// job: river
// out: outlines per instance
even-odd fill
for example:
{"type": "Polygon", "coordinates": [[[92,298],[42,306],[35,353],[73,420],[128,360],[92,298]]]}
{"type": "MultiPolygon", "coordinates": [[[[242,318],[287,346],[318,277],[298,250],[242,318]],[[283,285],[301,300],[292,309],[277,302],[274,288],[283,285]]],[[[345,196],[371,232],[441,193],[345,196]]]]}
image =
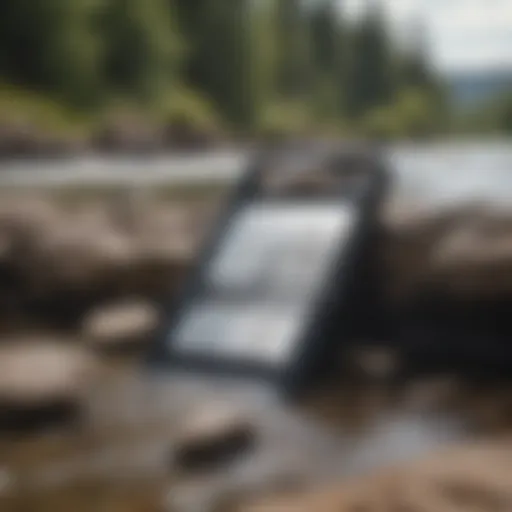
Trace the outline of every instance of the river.
{"type": "MultiPolygon", "coordinates": [[[[404,143],[391,146],[384,150],[384,156],[396,178],[395,197],[409,199],[413,197],[426,202],[443,204],[467,200],[487,200],[507,204],[512,197],[512,141],[504,139],[486,141],[474,140],[437,142],[417,144],[404,143]]],[[[33,187],[49,188],[73,186],[128,186],[191,185],[205,183],[230,183],[246,168],[253,152],[229,150],[179,156],[106,157],[82,157],[73,159],[6,162],[0,165],[0,186],[33,187]]]]}

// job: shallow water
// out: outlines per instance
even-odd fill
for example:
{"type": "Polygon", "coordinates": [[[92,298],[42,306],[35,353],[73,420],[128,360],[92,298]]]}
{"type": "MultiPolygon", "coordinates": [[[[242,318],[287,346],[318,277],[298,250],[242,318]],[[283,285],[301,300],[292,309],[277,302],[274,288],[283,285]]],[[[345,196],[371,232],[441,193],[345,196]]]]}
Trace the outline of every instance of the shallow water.
{"type": "MultiPolygon", "coordinates": [[[[384,150],[384,154],[397,180],[394,195],[394,200],[408,200],[412,196],[423,202],[441,204],[477,199],[507,204],[512,198],[512,143],[511,139],[465,140],[447,140],[428,143],[404,143],[392,145],[384,150]]],[[[250,151],[216,151],[208,155],[194,154],[179,157],[163,156],[136,158],[118,157],[110,158],[90,156],[52,161],[24,161],[0,163],[0,186],[11,186],[48,188],[71,186],[150,186],[210,183],[230,183],[247,167],[250,151]]]]}
{"type": "Polygon", "coordinates": [[[165,499],[184,500],[179,509],[200,505],[201,500],[210,502],[235,493],[265,493],[274,486],[299,482],[302,487],[350,475],[361,474],[415,458],[446,445],[475,437],[482,433],[478,407],[473,402],[475,393],[458,386],[440,386],[435,383],[419,383],[398,389],[382,383],[346,384],[313,397],[307,402],[294,407],[283,407],[268,390],[219,385],[146,374],[124,363],[107,370],[87,401],[87,414],[77,426],[16,438],[0,435],[0,510],[7,512],[22,510],[37,512],[68,510],[87,511],[119,511],[160,510],[165,499]],[[257,428],[258,445],[250,455],[205,476],[199,481],[178,476],[172,469],[172,448],[177,425],[194,407],[226,402],[244,410],[257,428]],[[190,494],[191,481],[195,490],[190,494]]]}
{"type": "Polygon", "coordinates": [[[488,201],[492,203],[508,206],[512,198],[512,145],[511,141],[492,141],[450,143],[401,146],[394,147],[388,153],[388,161],[396,176],[396,188],[394,194],[396,200],[408,200],[415,198],[424,203],[439,206],[468,201],[488,201]]]}

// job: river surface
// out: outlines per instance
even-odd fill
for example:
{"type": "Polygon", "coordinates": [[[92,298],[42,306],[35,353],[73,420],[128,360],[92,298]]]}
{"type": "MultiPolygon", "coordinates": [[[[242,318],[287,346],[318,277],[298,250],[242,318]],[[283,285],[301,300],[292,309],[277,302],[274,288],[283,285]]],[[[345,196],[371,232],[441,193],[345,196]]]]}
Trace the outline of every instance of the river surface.
{"type": "MultiPolygon", "coordinates": [[[[512,139],[481,141],[453,141],[416,144],[400,144],[388,147],[383,152],[395,177],[395,197],[401,199],[417,198],[425,202],[443,204],[469,200],[488,200],[507,204],[512,198],[512,139]]],[[[72,159],[6,162],[0,164],[0,186],[42,187],[89,186],[150,186],[231,182],[244,171],[252,155],[251,151],[223,151],[179,156],[133,157],[88,157],[72,159]]]]}
{"type": "Polygon", "coordinates": [[[346,383],[312,397],[305,403],[289,406],[278,403],[266,391],[252,388],[215,386],[210,382],[192,381],[145,374],[130,362],[111,366],[97,384],[87,401],[85,417],[75,426],[15,438],[2,434],[0,438],[0,511],[5,512],[66,512],[70,510],[82,512],[140,512],[164,510],[163,505],[170,500],[178,511],[212,510],[204,507],[228,496],[270,492],[275,486],[298,485],[305,487],[342,481],[345,477],[364,474],[414,460],[450,445],[486,437],[505,425],[500,420],[488,423],[489,408],[499,412],[501,405],[495,392],[455,381],[419,381],[398,389],[383,382],[358,382],[346,383]],[[257,445],[248,455],[199,477],[173,471],[172,456],[176,429],[185,416],[197,407],[227,404],[244,412],[257,430],[257,445]]]}

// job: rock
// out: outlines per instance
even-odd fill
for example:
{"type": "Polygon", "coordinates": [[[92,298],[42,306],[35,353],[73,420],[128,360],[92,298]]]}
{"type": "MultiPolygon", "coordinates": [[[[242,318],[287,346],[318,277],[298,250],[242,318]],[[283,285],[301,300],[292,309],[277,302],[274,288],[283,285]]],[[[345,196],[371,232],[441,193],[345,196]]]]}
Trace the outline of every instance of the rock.
{"type": "Polygon", "coordinates": [[[124,273],[133,262],[134,252],[130,238],[106,226],[82,225],[72,219],[62,222],[43,234],[24,259],[24,267],[34,292],[41,296],[48,296],[56,291],[62,294],[69,294],[70,300],[74,293],[99,293],[102,289],[111,291],[122,286],[124,273]]]}
{"type": "Polygon", "coordinates": [[[444,283],[453,293],[483,297],[490,295],[495,295],[512,292],[512,216],[488,212],[474,222],[452,231],[440,239],[431,258],[432,278],[444,283]]]}
{"type": "Polygon", "coordinates": [[[119,303],[101,307],[91,312],[84,320],[82,331],[84,337],[92,346],[104,350],[117,350],[140,344],[149,340],[150,336],[158,324],[158,310],[148,302],[140,301],[125,301],[119,303]]]}
{"type": "Polygon", "coordinates": [[[0,158],[12,158],[29,157],[37,155],[40,143],[41,135],[40,131],[33,124],[22,119],[12,119],[7,122],[3,120],[0,123],[0,158]]]}
{"type": "Polygon", "coordinates": [[[28,196],[4,196],[0,200],[0,232],[4,245],[8,245],[11,249],[13,256],[18,256],[28,248],[36,236],[43,232],[57,220],[59,216],[58,209],[53,206],[50,202],[46,200],[28,196]]]}
{"type": "Polygon", "coordinates": [[[178,231],[168,230],[152,226],[136,235],[135,240],[135,263],[128,269],[125,282],[127,289],[134,293],[152,296],[167,297],[181,280],[193,259],[195,252],[195,238],[192,233],[187,233],[182,230],[178,231]]]}
{"type": "Polygon", "coordinates": [[[478,216],[481,208],[477,205],[469,205],[464,207],[457,207],[452,210],[434,211],[430,209],[420,210],[412,208],[391,208],[385,213],[386,235],[384,257],[388,275],[388,291],[391,297],[401,299],[415,293],[417,289],[432,282],[430,263],[431,256],[443,236],[472,219],[478,216]]]}
{"type": "Polygon", "coordinates": [[[215,127],[206,125],[200,126],[190,122],[186,117],[173,119],[168,123],[164,130],[164,140],[166,148],[180,151],[203,150],[212,149],[219,146],[222,141],[222,134],[215,127]]]}
{"type": "Polygon", "coordinates": [[[416,407],[421,409],[451,406],[456,405],[462,398],[464,389],[463,384],[459,379],[454,376],[448,375],[413,382],[406,390],[405,395],[405,403],[413,407],[416,407]]]}
{"type": "Polygon", "coordinates": [[[175,438],[174,464],[177,470],[185,473],[208,470],[225,465],[249,451],[254,445],[256,441],[256,429],[249,419],[236,411],[219,407],[211,406],[192,414],[184,423],[175,438]]]}
{"type": "Polygon", "coordinates": [[[509,511],[512,504],[512,476],[511,465],[512,445],[509,438],[488,444],[478,443],[454,449],[444,450],[419,461],[372,475],[343,482],[339,485],[277,499],[262,497],[259,501],[235,509],[246,512],[285,512],[289,511],[316,512],[351,512],[355,510],[387,511],[402,510],[440,511],[460,512],[468,510],[482,512],[489,512],[497,510],[509,511]]]}
{"type": "Polygon", "coordinates": [[[15,478],[9,469],[0,466],[0,497],[5,494],[12,490],[15,482],[15,478]]]}
{"type": "Polygon", "coordinates": [[[20,341],[0,346],[0,426],[9,427],[20,427],[37,425],[42,421],[58,418],[63,419],[78,412],[82,399],[93,381],[95,370],[94,360],[85,352],[78,348],[62,344],[43,341],[20,341]]]}
{"type": "Polygon", "coordinates": [[[385,253],[388,275],[389,290],[392,297],[402,298],[412,295],[417,295],[426,289],[447,292],[453,295],[486,295],[512,292],[512,213],[507,210],[500,211],[480,204],[469,203],[438,211],[427,210],[419,211],[414,209],[402,211],[398,208],[387,212],[386,218],[387,234],[385,253]]]}
{"type": "Polygon", "coordinates": [[[356,350],[353,356],[356,367],[366,377],[374,379],[387,379],[393,376],[398,370],[400,366],[399,356],[391,350],[379,349],[378,348],[368,349],[364,349],[356,350]]]}
{"type": "Polygon", "coordinates": [[[102,152],[113,153],[123,152],[124,153],[149,153],[159,149],[162,145],[162,134],[160,128],[152,123],[136,112],[118,112],[114,113],[110,113],[104,123],[92,138],[92,147],[102,152]]]}
{"type": "Polygon", "coordinates": [[[44,312],[46,319],[48,309],[53,308],[57,321],[62,315],[62,320],[79,318],[95,301],[122,296],[145,296],[154,297],[167,296],[182,276],[193,256],[195,245],[194,227],[191,223],[195,216],[183,205],[142,205],[133,211],[133,219],[122,219],[125,212],[118,215],[99,201],[58,208],[47,200],[30,196],[11,198],[6,196],[0,205],[0,281],[5,281],[4,292],[7,302],[12,303],[14,296],[38,312],[44,312]],[[62,303],[66,305],[61,314],[56,311],[62,303]]]}

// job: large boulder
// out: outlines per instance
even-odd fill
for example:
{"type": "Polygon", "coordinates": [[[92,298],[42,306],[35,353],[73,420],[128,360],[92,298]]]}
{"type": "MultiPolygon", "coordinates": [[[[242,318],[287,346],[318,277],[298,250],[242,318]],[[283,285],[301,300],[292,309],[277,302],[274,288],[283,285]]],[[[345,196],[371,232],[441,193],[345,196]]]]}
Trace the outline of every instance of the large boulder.
{"type": "Polygon", "coordinates": [[[12,317],[19,313],[20,305],[29,293],[32,272],[37,266],[37,260],[32,264],[24,264],[33,259],[35,243],[39,236],[53,227],[59,218],[59,212],[49,201],[26,195],[15,196],[4,194],[0,202],[0,311],[6,315],[12,317]]]}
{"type": "Polygon", "coordinates": [[[149,210],[140,218],[136,228],[133,233],[133,237],[136,256],[134,265],[127,271],[125,284],[127,288],[135,293],[153,296],[166,296],[179,284],[190,264],[195,254],[198,240],[197,228],[193,223],[194,219],[192,211],[184,206],[172,207],[155,206],[149,210]]]}
{"type": "Polygon", "coordinates": [[[84,225],[71,219],[55,225],[40,237],[34,245],[32,254],[27,255],[26,268],[31,278],[34,288],[45,292],[52,289],[87,290],[94,290],[104,287],[120,273],[121,269],[128,268],[133,261],[133,250],[130,238],[106,226],[96,226],[84,225]]]}
{"type": "Polygon", "coordinates": [[[512,281],[511,277],[512,263],[509,238],[512,233],[512,212],[504,211],[495,211],[481,204],[464,204],[440,210],[429,208],[418,209],[403,207],[388,211],[386,216],[387,234],[385,253],[387,271],[388,290],[391,296],[403,298],[412,295],[418,295],[427,288],[449,293],[499,294],[499,292],[512,293],[512,281]]]}
{"type": "Polygon", "coordinates": [[[27,195],[19,195],[5,194],[1,196],[0,207],[0,235],[5,244],[7,244],[12,251],[19,250],[14,256],[19,256],[18,253],[24,251],[30,244],[34,237],[43,232],[60,218],[59,210],[50,201],[45,199],[27,195]]]}
{"type": "Polygon", "coordinates": [[[431,257],[432,279],[444,283],[451,291],[460,295],[477,297],[482,298],[492,296],[498,296],[512,293],[512,213],[488,211],[472,222],[461,226],[440,239],[431,257]]]}
{"type": "Polygon", "coordinates": [[[57,206],[49,200],[26,196],[5,198],[0,206],[0,290],[7,301],[19,303],[18,296],[33,309],[40,310],[39,306],[61,308],[64,316],[89,306],[93,301],[131,295],[155,297],[170,294],[192,259],[201,222],[195,209],[182,204],[164,205],[147,201],[145,197],[135,203],[123,193],[115,203],[90,202],[57,206]]]}
{"type": "Polygon", "coordinates": [[[101,152],[114,153],[120,152],[133,153],[150,153],[161,148],[163,138],[160,128],[152,123],[139,114],[122,112],[111,115],[105,121],[102,126],[93,137],[92,144],[93,148],[101,152]]]}
{"type": "Polygon", "coordinates": [[[33,157],[39,154],[41,135],[40,131],[32,124],[23,120],[10,120],[9,122],[3,121],[0,124],[0,159],[19,158],[33,157]]]}

